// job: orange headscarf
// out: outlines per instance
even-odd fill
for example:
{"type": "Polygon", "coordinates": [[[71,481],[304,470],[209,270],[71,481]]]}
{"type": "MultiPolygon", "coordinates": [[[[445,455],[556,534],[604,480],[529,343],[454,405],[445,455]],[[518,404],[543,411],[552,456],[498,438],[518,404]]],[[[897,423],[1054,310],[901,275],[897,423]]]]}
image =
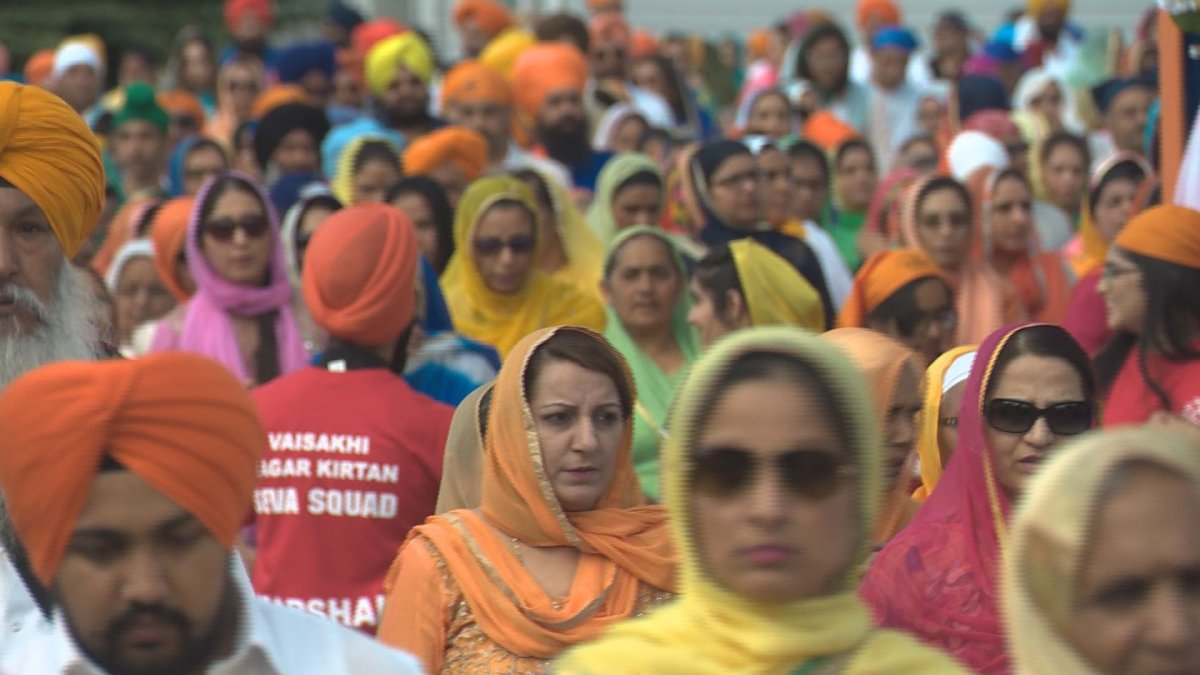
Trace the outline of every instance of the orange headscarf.
{"type": "Polygon", "coordinates": [[[901,13],[897,5],[891,0],[859,0],[856,10],[856,25],[861,29],[866,27],[869,22],[873,20],[880,26],[892,26],[901,24],[901,13]]]}
{"type": "Polygon", "coordinates": [[[105,177],[99,142],[80,116],[59,97],[39,87],[0,81],[0,177],[27,196],[43,211],[66,256],[73,257],[97,223],[105,202],[105,177]]]}
{"type": "Polygon", "coordinates": [[[852,290],[838,317],[837,328],[866,327],[867,316],[880,305],[905,286],[914,281],[926,278],[942,278],[941,272],[925,253],[915,248],[907,248],[884,251],[875,255],[866,261],[855,276],[852,290]]]}
{"type": "Polygon", "coordinates": [[[658,53],[660,48],[658,40],[654,34],[647,30],[643,29],[636,29],[632,35],[630,43],[630,59],[640,59],[658,53]]]}
{"type": "Polygon", "coordinates": [[[527,49],[517,58],[513,73],[513,85],[519,111],[531,120],[536,118],[547,96],[552,92],[567,89],[583,92],[587,82],[588,66],[584,56],[574,47],[561,42],[551,43],[539,43],[527,49]]]}
{"type": "Polygon", "coordinates": [[[628,23],[620,13],[601,13],[593,17],[589,23],[589,35],[592,45],[597,45],[614,43],[622,47],[628,47],[632,39],[632,30],[628,23]]]}
{"type": "Polygon", "coordinates": [[[463,60],[447,73],[442,83],[441,92],[443,106],[450,104],[486,102],[508,106],[512,105],[512,90],[509,84],[498,71],[477,60],[463,60]]]}
{"type": "Polygon", "coordinates": [[[361,346],[374,347],[395,339],[412,323],[416,300],[417,247],[415,228],[403,213],[386,204],[370,203],[343,208],[330,216],[312,238],[306,253],[302,285],[305,302],[317,324],[331,335],[361,346]]]}
{"type": "Polygon", "coordinates": [[[473,181],[481,176],[487,164],[487,143],[483,136],[471,129],[450,126],[439,129],[413,140],[405,149],[402,160],[406,175],[428,173],[447,163],[452,163],[463,172],[468,181],[473,181]]]}
{"type": "Polygon", "coordinates": [[[135,238],[136,231],[146,215],[147,210],[156,204],[158,200],[148,197],[140,197],[127,202],[118,209],[111,220],[104,241],[92,259],[90,265],[99,274],[104,275],[120,250],[126,244],[135,238]]]}
{"type": "Polygon", "coordinates": [[[44,49],[36,52],[28,59],[24,67],[23,74],[27,84],[38,86],[43,86],[52,72],[55,55],[55,50],[51,49],[44,49]]]}
{"type": "Polygon", "coordinates": [[[261,93],[254,103],[251,112],[252,118],[260,120],[276,108],[286,104],[295,103],[308,104],[308,95],[302,87],[292,84],[278,84],[270,87],[261,93]]]}
{"type": "MultiPolygon", "coordinates": [[[[568,647],[596,638],[612,625],[629,617],[637,601],[639,581],[659,589],[674,590],[676,563],[667,528],[666,512],[661,506],[646,506],[631,461],[632,410],[625,410],[625,427],[612,481],[592,511],[564,513],[546,477],[523,381],[529,364],[539,347],[561,330],[578,331],[625,364],[610,344],[597,333],[574,326],[538,330],[521,340],[510,352],[495,382],[485,444],[480,513],[465,509],[434,517],[412,531],[404,548],[424,539],[438,549],[487,638],[515,654],[543,659],[554,657],[568,647]],[[569,598],[560,608],[534,599],[545,592],[534,584],[493,528],[534,547],[575,547],[582,553],[575,579],[594,579],[595,595],[569,598]]],[[[632,374],[624,367],[623,378],[631,392],[634,387],[632,374]]],[[[389,590],[400,569],[394,564],[386,584],[389,590]]],[[[379,636],[390,643],[384,631],[379,636]]]]}
{"type": "Polygon", "coordinates": [[[138,360],[54,363],[25,375],[6,388],[0,398],[0,483],[15,530],[27,549],[36,577],[48,587],[52,585],[76,522],[83,509],[103,457],[111,458],[191,513],[226,547],[231,547],[249,511],[258,462],[266,437],[248,391],[220,364],[197,355],[178,352],[148,356],[138,360]]]}
{"type": "Polygon", "coordinates": [[[802,131],[802,136],[827,152],[831,152],[836,147],[849,140],[859,136],[856,129],[843,121],[830,111],[822,110],[814,113],[805,121],[802,131]]]}
{"type": "Polygon", "coordinates": [[[179,284],[179,256],[184,250],[188,223],[194,203],[194,197],[186,196],[169,200],[161,206],[151,222],[150,229],[150,237],[154,246],[154,265],[160,279],[163,284],[179,302],[187,301],[191,295],[179,284]]]}
{"type": "Polygon", "coordinates": [[[1200,268],[1200,212],[1190,208],[1174,205],[1161,205],[1145,211],[1133,218],[1117,236],[1114,243],[1123,250],[1133,253],[1191,268],[1200,268]]]}
{"type": "Polygon", "coordinates": [[[159,105],[172,117],[186,115],[195,120],[195,130],[203,129],[206,121],[206,114],[203,106],[198,97],[188,91],[180,89],[158,92],[157,97],[159,105]]]}
{"type": "Polygon", "coordinates": [[[494,37],[506,29],[513,25],[513,19],[508,9],[495,0],[459,0],[453,11],[453,20],[455,25],[460,28],[469,20],[473,20],[489,38],[494,37]]]}

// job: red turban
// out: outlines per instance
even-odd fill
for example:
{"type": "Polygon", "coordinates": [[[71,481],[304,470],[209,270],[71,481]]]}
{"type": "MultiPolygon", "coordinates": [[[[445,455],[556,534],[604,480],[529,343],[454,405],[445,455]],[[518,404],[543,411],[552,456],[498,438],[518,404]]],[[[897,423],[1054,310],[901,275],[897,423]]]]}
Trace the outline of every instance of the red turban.
{"type": "Polygon", "coordinates": [[[225,546],[231,548],[250,509],[258,462],[266,437],[249,393],[221,364],[198,355],[175,352],[126,361],[64,362],[40,368],[14,381],[0,397],[0,483],[16,533],[28,551],[34,573],[45,586],[51,586],[104,456],[111,458],[196,517],[225,546]]]}
{"type": "Polygon", "coordinates": [[[473,20],[487,37],[494,37],[507,28],[513,25],[513,19],[507,8],[494,0],[460,0],[453,11],[453,21],[457,27],[462,28],[467,20],[473,20]]]}
{"type": "Polygon", "coordinates": [[[353,30],[351,39],[354,50],[364,59],[374,45],[383,40],[394,35],[399,35],[409,30],[405,25],[393,19],[384,17],[363,22],[353,30]]]}
{"type": "Polygon", "coordinates": [[[225,0],[224,13],[226,25],[231,31],[242,22],[243,18],[249,13],[253,13],[264,27],[269,27],[273,24],[275,17],[275,8],[272,0],[225,0]]]}
{"type": "Polygon", "coordinates": [[[406,174],[423,174],[428,173],[447,163],[454,164],[463,172],[468,181],[473,181],[481,176],[487,164],[487,143],[485,138],[476,131],[462,127],[449,126],[439,129],[417,138],[408,145],[404,152],[402,162],[406,174]]]}
{"type": "Polygon", "coordinates": [[[536,44],[524,51],[517,59],[513,74],[513,87],[517,97],[517,106],[521,113],[530,118],[536,118],[547,96],[553,92],[566,89],[574,90],[582,94],[587,83],[588,67],[585,58],[575,47],[560,42],[536,44]]]}

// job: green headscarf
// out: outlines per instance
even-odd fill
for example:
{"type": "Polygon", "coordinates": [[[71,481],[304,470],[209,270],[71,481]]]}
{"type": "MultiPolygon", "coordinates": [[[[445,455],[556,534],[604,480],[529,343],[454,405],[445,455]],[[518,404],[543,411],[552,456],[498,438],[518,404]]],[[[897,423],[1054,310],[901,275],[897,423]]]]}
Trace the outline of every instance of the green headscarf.
{"type": "MultiPolygon", "coordinates": [[[[644,353],[628,333],[611,305],[605,305],[608,319],[604,335],[626,359],[633,373],[638,393],[635,415],[632,456],[636,472],[644,493],[657,502],[659,498],[659,449],[668,412],[677,387],[684,378],[689,367],[700,353],[700,339],[687,321],[689,304],[686,289],[673,309],[670,322],[670,328],[685,359],[685,366],[673,375],[665,374],[650,356],[644,353]]],[[[625,243],[638,236],[651,236],[664,243],[668,248],[677,269],[686,279],[687,271],[682,253],[667,234],[658,229],[645,226],[636,226],[621,231],[612,242],[606,255],[604,269],[606,280],[615,263],[615,258],[625,243]]]]}
{"type": "Polygon", "coordinates": [[[628,179],[637,174],[646,171],[650,172],[657,176],[663,186],[663,200],[666,194],[665,185],[661,171],[651,158],[641,153],[621,153],[610,160],[599,174],[596,194],[586,214],[587,223],[594,234],[606,245],[611,244],[618,233],[618,229],[612,207],[613,200],[618,190],[628,179]]]}

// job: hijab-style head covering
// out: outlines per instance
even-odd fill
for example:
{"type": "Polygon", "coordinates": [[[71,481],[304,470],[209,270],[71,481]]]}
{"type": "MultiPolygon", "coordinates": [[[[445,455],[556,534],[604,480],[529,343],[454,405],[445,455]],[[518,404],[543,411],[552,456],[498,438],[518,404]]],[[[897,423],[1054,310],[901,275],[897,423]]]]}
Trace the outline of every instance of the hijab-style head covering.
{"type": "Polygon", "coordinates": [[[192,295],[183,288],[179,281],[180,257],[184,255],[188,221],[194,205],[194,197],[179,197],[165,201],[151,220],[149,236],[154,245],[155,254],[154,258],[155,268],[162,283],[179,303],[188,300],[192,295]]]}
{"type": "Polygon", "coordinates": [[[479,60],[470,59],[460,62],[447,72],[440,89],[443,110],[449,105],[461,103],[492,103],[506,107],[511,107],[513,99],[513,92],[509,83],[498,71],[479,60]]]}
{"type": "MultiPolygon", "coordinates": [[[[606,245],[616,237],[618,230],[613,210],[613,201],[617,194],[627,181],[635,175],[645,172],[654,175],[662,187],[663,179],[661,171],[655,162],[646,155],[639,153],[621,153],[609,160],[599,174],[596,194],[587,211],[586,218],[592,232],[606,245]]],[[[665,188],[662,192],[665,200],[665,188]]],[[[645,225],[654,225],[654,223],[645,223],[645,225]]]]}
{"type": "MultiPolygon", "coordinates": [[[[633,463],[643,490],[650,499],[659,500],[659,447],[662,440],[671,401],[688,368],[701,352],[699,337],[687,321],[689,306],[688,295],[684,287],[672,311],[669,328],[684,360],[684,365],[674,374],[665,374],[654,360],[639,348],[610,304],[606,308],[608,320],[604,335],[628,362],[636,383],[637,399],[633,443],[633,463]]],[[[669,253],[681,279],[686,280],[688,272],[682,253],[669,236],[660,229],[646,226],[635,226],[623,230],[614,238],[605,261],[605,277],[610,275],[625,244],[633,239],[645,237],[659,240],[669,253]]]]}
{"type": "Polygon", "coordinates": [[[868,315],[899,291],[912,282],[927,278],[942,278],[941,272],[923,251],[912,248],[887,250],[869,258],[856,274],[851,293],[838,317],[837,327],[866,327],[868,315]]]}
{"type": "Polygon", "coordinates": [[[257,464],[266,439],[254,405],[244,387],[215,362],[197,355],[171,353],[130,360],[56,363],[36,370],[11,383],[0,396],[0,485],[13,526],[29,554],[35,575],[47,588],[52,586],[70,537],[87,500],[92,482],[108,457],[195,516],[224,547],[232,547],[250,506],[257,464]]]}
{"type": "MultiPolygon", "coordinates": [[[[1042,95],[1052,85],[1057,85],[1065,97],[1069,93],[1057,74],[1042,67],[1037,67],[1026,72],[1019,81],[1013,95],[1013,108],[1017,111],[1030,111],[1035,99],[1042,95]]],[[[1070,107],[1064,102],[1064,111],[1070,107]]]]}
{"type": "MultiPolygon", "coordinates": [[[[404,547],[425,542],[437,549],[470,606],[481,631],[493,642],[516,655],[545,659],[553,657],[569,646],[592,640],[633,612],[641,582],[663,590],[674,590],[675,561],[666,529],[666,513],[661,507],[645,505],[630,459],[632,410],[624,410],[624,431],[612,481],[591,511],[564,512],[547,478],[525,384],[530,363],[540,347],[561,331],[578,332],[624,365],[619,355],[600,335],[574,326],[534,331],[518,343],[508,355],[494,385],[484,447],[481,504],[478,512],[464,509],[433,517],[412,530],[404,547]],[[541,587],[531,583],[523,565],[509,549],[509,537],[535,547],[572,547],[591,555],[581,557],[575,579],[596,579],[596,584],[577,583],[575,587],[595,592],[571,594],[563,604],[552,604],[541,587]],[[499,540],[493,527],[506,536],[499,540]]],[[[388,575],[387,588],[399,574],[403,553],[388,575]]],[[[632,392],[633,377],[625,370],[622,383],[632,392]]]]}
{"type": "Polygon", "coordinates": [[[149,197],[142,197],[127,202],[116,211],[109,223],[107,232],[99,249],[92,258],[90,265],[101,276],[105,275],[117,253],[126,243],[136,238],[148,215],[159,206],[160,200],[149,197]]]}
{"type": "Polygon", "coordinates": [[[1107,243],[1097,227],[1092,212],[1094,208],[1093,199],[1097,199],[1108,182],[1116,177],[1118,168],[1124,170],[1133,165],[1140,169],[1144,180],[1153,176],[1154,172],[1142,157],[1129,152],[1118,152],[1103,162],[1093,171],[1088,191],[1088,197],[1081,209],[1078,242],[1073,242],[1067,246],[1068,259],[1078,278],[1083,278],[1104,264],[1111,241],[1107,243]]]}
{"type": "Polygon", "coordinates": [[[1187,207],[1172,205],[1160,205],[1136,215],[1117,236],[1114,243],[1124,251],[1195,269],[1200,267],[1200,212],[1187,207]]]}
{"type": "Polygon", "coordinates": [[[340,154],[337,163],[337,169],[330,186],[335,197],[344,205],[354,205],[354,179],[360,154],[368,143],[379,144],[390,150],[394,156],[396,171],[401,171],[401,149],[388,136],[369,134],[364,134],[351,141],[340,154]]]}
{"type": "Polygon", "coordinates": [[[752,325],[757,326],[783,325],[797,327],[814,332],[825,330],[826,320],[821,296],[790,263],[753,239],[747,238],[731,242],[729,246],[744,294],[752,325]]]}
{"type": "Polygon", "coordinates": [[[646,127],[650,126],[642,112],[630,103],[621,102],[611,106],[602,114],[596,126],[592,141],[592,145],[595,150],[607,152],[612,152],[621,126],[628,120],[636,118],[646,122],[646,127]]]}
{"type": "Polygon", "coordinates": [[[1008,660],[999,605],[1000,542],[1005,539],[1011,501],[997,481],[985,429],[986,392],[995,373],[994,366],[1015,335],[1036,324],[1002,327],[983,340],[966,385],[958,423],[959,438],[953,460],[913,522],[891,540],[871,564],[860,591],[881,626],[900,628],[947,653],[974,672],[1007,672],[1008,660]]]}
{"type": "Polygon", "coordinates": [[[513,19],[508,9],[502,4],[494,0],[459,0],[453,9],[453,21],[456,27],[462,29],[468,20],[473,21],[485,35],[492,39],[513,24],[513,19]]]}
{"type": "Polygon", "coordinates": [[[310,184],[300,191],[299,197],[285,214],[280,236],[282,241],[289,279],[294,289],[299,290],[301,286],[301,262],[298,248],[299,244],[300,226],[309,209],[316,206],[323,206],[334,211],[342,208],[342,204],[332,194],[328,187],[322,183],[310,184]]]}
{"type": "Polygon", "coordinates": [[[261,168],[266,168],[272,156],[283,140],[291,132],[298,129],[306,131],[312,138],[314,148],[319,148],[330,128],[329,123],[324,111],[303,103],[287,103],[274,108],[263,117],[254,135],[254,144],[255,156],[261,168]]]}
{"type": "Polygon", "coordinates": [[[32,200],[43,212],[66,257],[73,257],[98,222],[105,201],[105,178],[99,143],[80,116],[59,97],[41,88],[0,81],[0,180],[16,188],[32,200]]]}
{"type": "Polygon", "coordinates": [[[529,171],[534,172],[549,194],[557,235],[567,262],[564,266],[551,273],[552,277],[574,286],[584,293],[597,296],[604,258],[604,245],[588,227],[586,221],[562,183],[553,176],[537,168],[530,167],[529,171]]]}
{"type": "Polygon", "coordinates": [[[104,279],[105,285],[111,293],[116,294],[119,283],[121,273],[126,264],[136,259],[141,258],[153,260],[155,256],[154,245],[150,239],[135,239],[123,245],[108,268],[104,279]]]}
{"type": "Polygon", "coordinates": [[[588,67],[585,57],[575,48],[567,43],[539,43],[523,51],[517,58],[512,72],[513,86],[518,111],[528,120],[536,120],[548,94],[562,90],[573,90],[582,94],[587,83],[588,67]]]}
{"type": "Polygon", "coordinates": [[[1082,565],[1096,539],[1096,520],[1118,472],[1131,465],[1149,465],[1174,475],[1200,490],[1200,449],[1192,435],[1163,429],[1133,428],[1086,436],[1056,451],[1038,471],[1012,518],[1012,529],[1004,559],[1003,596],[1005,621],[1016,672],[1029,675],[1098,672],[1070,643],[1060,628],[1070,622],[1079,599],[1082,565]]]}
{"type": "Polygon", "coordinates": [[[1010,163],[1010,158],[1005,147],[997,140],[984,132],[968,130],[957,134],[946,151],[950,173],[956,180],[963,181],[983,167],[1007,168],[1010,163]]]}
{"type": "Polygon", "coordinates": [[[925,391],[922,411],[917,421],[917,441],[916,446],[919,470],[922,485],[913,492],[913,499],[923,503],[934,490],[943,472],[938,434],[941,417],[958,417],[958,411],[947,411],[943,416],[941,408],[943,396],[956,385],[966,381],[974,363],[977,346],[967,345],[953,348],[941,355],[927,368],[925,378],[925,391]]]}
{"type": "Polygon", "coordinates": [[[364,64],[365,79],[369,90],[376,97],[381,96],[387,91],[389,84],[401,67],[408,70],[424,84],[429,84],[434,74],[435,63],[433,55],[425,41],[413,30],[388,37],[373,45],[367,53],[364,64]]]}
{"type": "Polygon", "coordinates": [[[473,181],[481,176],[487,165],[488,155],[487,142],[481,134],[469,128],[449,126],[441,128],[419,137],[411,142],[404,151],[402,164],[407,175],[426,174],[446,164],[452,164],[460,169],[468,181],[473,181]]]}
{"type": "Polygon", "coordinates": [[[489,382],[480,386],[459,403],[452,418],[445,445],[442,478],[440,483],[435,516],[459,509],[473,509],[479,506],[481,499],[481,475],[484,451],[483,440],[483,431],[486,421],[484,398],[489,396],[494,383],[489,382]]]}

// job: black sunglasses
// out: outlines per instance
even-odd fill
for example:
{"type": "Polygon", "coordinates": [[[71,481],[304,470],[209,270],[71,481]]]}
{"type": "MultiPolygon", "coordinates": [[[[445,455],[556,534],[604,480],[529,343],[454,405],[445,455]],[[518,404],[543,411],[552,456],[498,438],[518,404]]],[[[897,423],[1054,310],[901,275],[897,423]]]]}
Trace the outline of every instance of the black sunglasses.
{"type": "Polygon", "coordinates": [[[209,221],[204,225],[204,232],[216,241],[227,242],[232,240],[236,230],[241,229],[248,238],[258,238],[263,236],[267,231],[269,224],[265,215],[257,214],[250,214],[237,219],[230,217],[225,217],[209,221]]]}
{"type": "Polygon", "coordinates": [[[525,254],[533,251],[537,242],[533,236],[521,235],[507,240],[496,238],[475,239],[473,245],[476,253],[482,256],[493,256],[498,254],[506,248],[510,250],[515,254],[525,254]]]}
{"type": "Polygon", "coordinates": [[[796,450],[764,460],[753,453],[733,448],[716,448],[697,452],[691,456],[691,484],[694,489],[717,497],[732,497],[742,492],[752,484],[762,464],[768,464],[783,481],[787,489],[797,496],[812,500],[820,500],[830,497],[842,485],[839,479],[856,474],[855,468],[839,456],[828,452],[809,450],[796,450]]]}
{"type": "Polygon", "coordinates": [[[1060,435],[1075,435],[1083,433],[1092,427],[1094,415],[1094,407],[1090,402],[1078,401],[1058,403],[1045,408],[1040,408],[1025,401],[1009,399],[993,399],[987,405],[986,416],[988,424],[997,430],[1008,433],[1021,434],[1028,432],[1040,418],[1044,418],[1053,433],[1060,435]]]}

